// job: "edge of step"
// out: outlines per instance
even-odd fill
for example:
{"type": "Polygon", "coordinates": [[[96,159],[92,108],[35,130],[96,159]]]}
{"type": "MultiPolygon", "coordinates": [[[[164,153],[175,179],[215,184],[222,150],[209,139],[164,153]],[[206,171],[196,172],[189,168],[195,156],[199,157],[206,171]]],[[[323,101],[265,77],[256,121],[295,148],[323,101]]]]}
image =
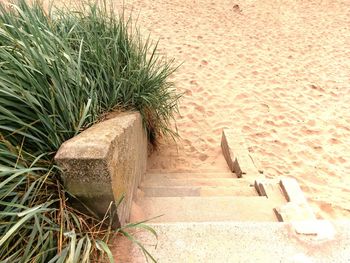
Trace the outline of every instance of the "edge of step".
{"type": "MultiPolygon", "coordinates": [[[[151,234],[144,231],[135,231],[136,238],[140,241],[158,262],[173,262],[175,257],[179,263],[190,261],[195,262],[299,262],[348,262],[350,254],[350,220],[346,221],[326,221],[334,227],[332,234],[327,236],[314,235],[314,236],[300,234],[295,231],[292,223],[272,222],[231,222],[169,223],[165,224],[159,223],[149,224],[157,233],[157,239],[151,234]]],[[[119,236],[114,240],[113,254],[124,262],[146,262],[142,252],[137,245],[131,243],[127,238],[119,236]]],[[[320,227],[324,224],[320,219],[320,227]]]]}
{"type": "Polygon", "coordinates": [[[155,218],[152,222],[192,222],[215,221],[277,221],[277,218],[273,210],[276,205],[275,203],[263,196],[215,196],[187,197],[145,197],[133,204],[130,221],[133,222],[155,218]]]}
{"type": "Polygon", "coordinates": [[[145,178],[150,177],[156,177],[175,178],[238,178],[235,173],[229,172],[155,172],[157,173],[150,172],[146,172],[144,176],[145,178]]]}
{"type": "Polygon", "coordinates": [[[243,187],[248,186],[254,186],[253,182],[244,179],[236,178],[192,178],[194,177],[186,178],[172,178],[161,176],[153,176],[146,178],[141,182],[140,187],[167,186],[224,186],[239,186],[243,187]]]}
{"type": "Polygon", "coordinates": [[[246,187],[238,186],[177,186],[148,186],[140,188],[141,192],[139,197],[167,197],[196,196],[200,197],[205,196],[257,196],[259,195],[254,186],[247,185],[246,187]]]}

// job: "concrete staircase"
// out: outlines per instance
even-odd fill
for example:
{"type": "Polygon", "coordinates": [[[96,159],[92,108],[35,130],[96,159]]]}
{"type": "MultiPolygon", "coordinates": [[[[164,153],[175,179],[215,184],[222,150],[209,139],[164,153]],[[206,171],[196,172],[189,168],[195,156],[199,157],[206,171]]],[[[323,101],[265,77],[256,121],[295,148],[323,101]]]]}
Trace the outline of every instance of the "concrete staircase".
{"type": "MultiPolygon", "coordinates": [[[[235,262],[346,262],[350,257],[350,224],[317,220],[306,200],[296,180],[292,178],[282,178],[268,179],[260,174],[247,150],[241,135],[234,130],[223,131],[222,147],[224,156],[232,173],[213,172],[209,173],[177,173],[150,171],[145,175],[135,195],[131,211],[130,222],[138,222],[150,219],[146,224],[157,232],[157,240],[147,231],[130,230],[135,239],[141,242],[154,258],[159,262],[185,263],[190,262],[218,263],[235,262]]],[[[142,250],[128,238],[118,235],[113,252],[117,262],[143,263],[147,261],[142,250]]]]}
{"type": "Polygon", "coordinates": [[[234,173],[148,173],[141,184],[136,198],[131,211],[131,222],[154,218],[151,222],[206,222],[229,221],[278,221],[273,210],[279,204],[265,196],[259,196],[253,184],[248,180],[241,178],[237,178],[234,173]]]}
{"type": "MultiPolygon", "coordinates": [[[[316,220],[309,212],[305,213],[305,203],[299,208],[297,200],[304,202],[303,197],[292,180],[282,179],[278,181],[261,178],[252,183],[252,178],[237,178],[234,173],[161,173],[147,173],[140,186],[131,211],[131,222],[136,222],[152,219],[146,224],[157,232],[157,240],[151,233],[130,229],[133,236],[142,243],[152,256],[159,262],[179,263],[196,262],[212,263],[261,262],[286,262],[290,263],[313,262],[347,262],[350,257],[350,224],[346,222],[332,222],[316,220]],[[284,208],[285,212],[278,212],[278,208],[284,208]],[[294,205],[291,213],[289,209],[290,204],[294,205]]],[[[143,263],[147,261],[141,249],[126,237],[118,236],[115,242],[116,247],[113,253],[117,262],[143,263]]]]}

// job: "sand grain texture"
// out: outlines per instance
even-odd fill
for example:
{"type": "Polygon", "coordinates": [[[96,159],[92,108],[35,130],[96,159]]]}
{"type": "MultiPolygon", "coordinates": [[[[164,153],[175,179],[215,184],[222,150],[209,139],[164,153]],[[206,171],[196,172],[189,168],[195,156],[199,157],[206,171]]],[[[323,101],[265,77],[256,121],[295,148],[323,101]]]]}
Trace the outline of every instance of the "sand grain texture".
{"type": "MultiPolygon", "coordinates": [[[[188,171],[225,172],[229,171],[220,148],[221,133],[223,128],[238,127],[246,137],[249,152],[259,161],[259,167],[268,177],[289,176],[297,179],[319,218],[333,219],[350,218],[350,18],[350,0],[187,0],[124,0],[125,9],[132,12],[145,36],[151,34],[152,39],[159,39],[159,54],[176,59],[176,63],[183,63],[172,78],[178,90],[184,94],[180,104],[181,115],[177,117],[177,126],[182,139],[176,144],[165,140],[158,151],[149,159],[149,169],[182,172],[188,171]]],[[[114,5],[119,8],[122,1],[114,0],[114,5]]],[[[72,2],[60,0],[59,4],[72,2]]]]}
{"type": "Polygon", "coordinates": [[[246,137],[249,150],[260,162],[261,168],[268,177],[285,175],[294,177],[299,181],[319,218],[344,218],[350,216],[350,110],[350,2],[335,0],[278,0],[221,1],[201,0],[195,1],[135,0],[126,2],[126,8],[139,16],[138,21],[145,34],[149,33],[160,40],[160,53],[184,63],[172,78],[180,92],[185,92],[180,107],[181,115],[177,119],[178,130],[182,138],[177,145],[167,142],[152,156],[148,169],[182,171],[228,171],[220,149],[221,132],[223,128],[240,127],[246,137]]]}

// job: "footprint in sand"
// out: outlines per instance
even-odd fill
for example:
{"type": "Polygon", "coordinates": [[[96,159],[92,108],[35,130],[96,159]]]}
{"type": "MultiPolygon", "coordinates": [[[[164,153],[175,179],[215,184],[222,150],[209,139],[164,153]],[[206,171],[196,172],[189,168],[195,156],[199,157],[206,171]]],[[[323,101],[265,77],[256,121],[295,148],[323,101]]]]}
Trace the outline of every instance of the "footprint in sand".
{"type": "Polygon", "coordinates": [[[192,96],[192,91],[187,89],[187,91],[186,89],[184,93],[186,94],[184,95],[191,96],[192,96]]]}
{"type": "MultiPolygon", "coordinates": [[[[246,136],[250,147],[255,147],[257,158],[261,160],[263,168],[268,175],[276,176],[287,171],[303,178],[302,186],[313,185],[318,177],[340,185],[345,185],[344,181],[337,178],[346,178],[350,172],[350,157],[346,157],[350,135],[350,116],[348,112],[350,101],[350,92],[348,92],[350,57],[348,42],[344,42],[345,38],[350,36],[349,17],[348,1],[343,0],[341,5],[331,4],[332,12],[324,12],[326,3],[319,5],[320,0],[296,1],[276,1],[256,1],[252,4],[247,2],[244,16],[238,15],[243,7],[234,1],[227,7],[228,1],[193,1],[186,5],[179,0],[170,5],[155,5],[147,0],[141,8],[147,11],[145,18],[140,15],[141,21],[161,39],[162,50],[170,56],[176,56],[176,61],[188,61],[174,74],[176,86],[186,92],[182,104],[187,106],[181,124],[180,133],[194,144],[187,147],[182,154],[187,157],[173,162],[170,150],[165,149],[162,155],[170,154],[169,161],[164,161],[165,167],[169,166],[168,162],[176,168],[193,169],[199,159],[202,165],[210,160],[205,158],[214,154],[220,147],[221,127],[238,127],[246,136]],[[294,19],[286,19],[287,15],[276,12],[281,2],[285,10],[292,10],[301,23],[296,23],[294,19]],[[313,167],[321,163],[327,168],[322,171],[313,167]],[[204,151],[200,147],[205,144],[210,147],[204,151]],[[198,142],[198,137],[205,138],[205,142],[198,142]],[[330,123],[330,119],[337,120],[337,123],[330,123]],[[333,172],[336,176],[330,179],[333,172]],[[223,121],[232,121],[227,124],[223,121]]],[[[316,186],[305,191],[312,197],[320,196],[323,201],[316,204],[320,206],[326,200],[339,206],[324,205],[322,215],[331,217],[339,215],[343,208],[349,205],[350,201],[341,199],[336,192],[342,193],[342,188],[332,191],[330,186],[316,186]]]]}
{"type": "Polygon", "coordinates": [[[198,112],[204,113],[205,112],[205,108],[203,106],[197,105],[195,108],[195,110],[200,111],[198,112]]]}

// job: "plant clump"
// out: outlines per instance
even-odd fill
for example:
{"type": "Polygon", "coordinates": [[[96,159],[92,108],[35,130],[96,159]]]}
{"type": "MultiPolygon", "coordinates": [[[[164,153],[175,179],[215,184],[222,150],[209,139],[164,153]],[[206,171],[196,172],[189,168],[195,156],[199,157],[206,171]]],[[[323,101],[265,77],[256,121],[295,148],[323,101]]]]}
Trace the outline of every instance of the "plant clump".
{"type": "MultiPolygon", "coordinates": [[[[132,30],[131,22],[122,15],[115,15],[113,8],[107,9],[105,4],[81,5],[80,11],[51,9],[47,10],[37,2],[30,5],[23,0],[19,0],[14,4],[0,3],[0,262],[83,262],[98,261],[106,255],[112,262],[112,256],[107,245],[112,228],[107,216],[103,222],[75,210],[68,204],[72,197],[62,186],[59,175],[59,169],[53,162],[53,158],[62,143],[96,122],[107,112],[115,110],[138,110],[142,114],[150,143],[155,144],[162,135],[177,135],[169,127],[177,108],[179,96],[168,78],[174,71],[173,62],[164,60],[157,55],[157,45],[153,45],[149,39],[143,41],[138,31],[132,30]]],[[[152,231],[142,223],[125,227],[144,227],[152,231]]],[[[114,230],[126,234],[125,229],[114,230]]]]}

